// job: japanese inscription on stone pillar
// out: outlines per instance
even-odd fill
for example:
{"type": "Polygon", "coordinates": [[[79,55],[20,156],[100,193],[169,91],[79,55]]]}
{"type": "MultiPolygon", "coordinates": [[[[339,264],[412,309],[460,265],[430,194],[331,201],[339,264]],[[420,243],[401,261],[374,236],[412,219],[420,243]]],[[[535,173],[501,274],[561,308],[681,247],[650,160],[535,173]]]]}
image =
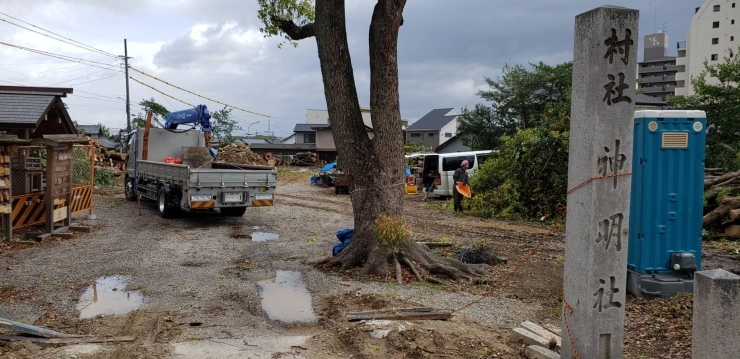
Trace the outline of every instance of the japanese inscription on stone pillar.
{"type": "Polygon", "coordinates": [[[577,188],[568,195],[568,207],[566,221],[566,247],[564,281],[564,302],[563,334],[570,333],[571,338],[563,338],[561,358],[571,359],[577,351],[581,358],[622,358],[630,192],[631,182],[632,136],[634,109],[636,51],[634,40],[638,34],[639,11],[620,7],[604,6],[576,16],[574,50],[568,188],[577,188]]]}

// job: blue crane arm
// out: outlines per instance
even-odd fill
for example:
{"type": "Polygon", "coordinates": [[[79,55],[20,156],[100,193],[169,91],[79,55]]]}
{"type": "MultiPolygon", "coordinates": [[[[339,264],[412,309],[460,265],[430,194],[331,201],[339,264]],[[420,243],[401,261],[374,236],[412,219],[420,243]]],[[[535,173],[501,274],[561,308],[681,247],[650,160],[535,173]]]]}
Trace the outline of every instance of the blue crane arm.
{"type": "Polygon", "coordinates": [[[199,105],[194,108],[170,113],[166,114],[166,120],[164,125],[166,129],[177,129],[177,126],[181,124],[192,123],[200,126],[203,132],[212,132],[212,127],[210,121],[211,116],[206,106],[204,105],[199,105]]]}

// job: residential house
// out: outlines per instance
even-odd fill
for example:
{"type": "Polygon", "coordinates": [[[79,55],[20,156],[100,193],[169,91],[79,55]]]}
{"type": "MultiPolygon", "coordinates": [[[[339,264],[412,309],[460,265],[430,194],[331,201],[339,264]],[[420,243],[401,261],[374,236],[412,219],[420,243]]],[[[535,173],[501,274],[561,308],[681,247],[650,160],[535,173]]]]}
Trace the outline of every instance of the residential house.
{"type": "MultiPolygon", "coordinates": [[[[690,79],[697,77],[704,69],[704,62],[707,61],[709,65],[716,65],[723,62],[725,57],[733,57],[740,40],[740,5],[736,5],[736,1],[718,0],[705,0],[701,6],[696,8],[686,40],[677,44],[678,58],[676,64],[679,71],[676,75],[677,85],[675,91],[676,96],[687,96],[695,94],[690,79]]],[[[707,84],[718,84],[720,80],[707,74],[707,84]]]]}
{"type": "MultiPolygon", "coordinates": [[[[332,132],[330,126],[317,125],[320,127],[315,127],[316,131],[316,152],[319,158],[327,162],[335,161],[337,157],[337,151],[332,132]]],[[[365,126],[370,140],[375,136],[372,128],[368,126],[365,126]]]]}
{"type": "Polygon", "coordinates": [[[115,149],[121,146],[106,138],[100,136],[101,125],[80,125],[75,122],[75,126],[78,134],[83,134],[98,142],[101,147],[108,149],[115,149]]]}
{"type": "Polygon", "coordinates": [[[406,142],[422,142],[425,147],[432,149],[436,148],[454,136],[457,132],[458,116],[453,114],[454,108],[443,108],[441,109],[434,109],[409,126],[406,130],[406,142]]]}
{"type": "Polygon", "coordinates": [[[311,124],[308,123],[304,124],[296,124],[294,131],[294,138],[295,144],[316,144],[316,130],[323,128],[328,128],[330,124],[311,124]]]}
{"type": "Polygon", "coordinates": [[[464,145],[460,137],[456,135],[454,135],[442,144],[435,148],[433,152],[440,154],[461,152],[470,151],[472,150],[469,147],[464,145]]]}
{"type": "Polygon", "coordinates": [[[280,143],[287,144],[295,144],[296,142],[296,134],[294,133],[284,139],[281,140],[280,143]]]}

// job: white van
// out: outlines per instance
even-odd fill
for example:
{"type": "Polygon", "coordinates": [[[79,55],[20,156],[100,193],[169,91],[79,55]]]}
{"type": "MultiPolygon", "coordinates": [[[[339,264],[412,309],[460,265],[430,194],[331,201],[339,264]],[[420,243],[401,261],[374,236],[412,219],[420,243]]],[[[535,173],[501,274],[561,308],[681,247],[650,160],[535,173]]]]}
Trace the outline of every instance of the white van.
{"type": "Polygon", "coordinates": [[[451,197],[453,194],[452,190],[454,185],[453,175],[455,170],[461,166],[462,161],[467,160],[470,164],[467,170],[469,177],[495,152],[491,150],[484,150],[480,151],[472,151],[443,154],[430,153],[406,155],[407,160],[413,158],[424,157],[421,177],[422,189],[425,193],[431,186],[432,190],[430,193],[443,197],[451,197]]]}

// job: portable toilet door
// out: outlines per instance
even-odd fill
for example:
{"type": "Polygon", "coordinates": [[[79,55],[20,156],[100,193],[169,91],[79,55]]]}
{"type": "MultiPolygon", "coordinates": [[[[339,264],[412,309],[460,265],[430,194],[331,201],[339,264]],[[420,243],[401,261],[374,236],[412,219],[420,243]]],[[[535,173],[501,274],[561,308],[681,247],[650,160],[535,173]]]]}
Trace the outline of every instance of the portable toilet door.
{"type": "Polygon", "coordinates": [[[701,268],[701,234],[702,230],[704,163],[706,136],[706,115],[704,111],[679,111],[675,110],[661,111],[648,110],[635,112],[629,231],[628,258],[628,291],[636,296],[669,297],[681,292],[693,291],[693,273],[701,268]]]}

